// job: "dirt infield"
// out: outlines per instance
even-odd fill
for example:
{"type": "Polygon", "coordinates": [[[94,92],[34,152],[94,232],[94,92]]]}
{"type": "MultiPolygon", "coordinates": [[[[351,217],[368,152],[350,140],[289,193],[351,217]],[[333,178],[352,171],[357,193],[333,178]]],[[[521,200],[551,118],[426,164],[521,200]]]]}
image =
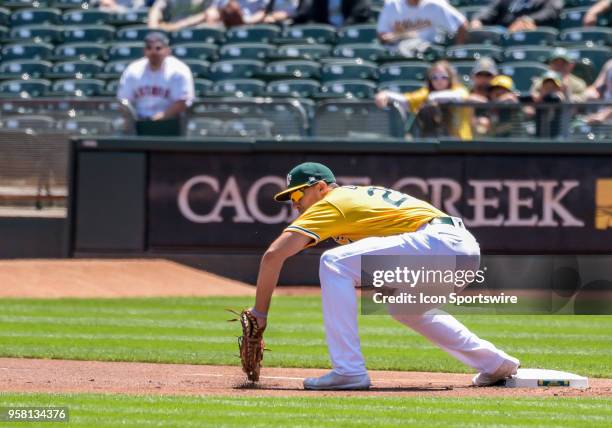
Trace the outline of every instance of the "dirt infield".
{"type": "Polygon", "coordinates": [[[322,375],[326,370],[306,369],[263,368],[261,381],[255,386],[245,383],[245,378],[238,367],[224,366],[80,361],[21,359],[5,358],[0,360],[0,390],[10,392],[48,392],[59,393],[78,392],[101,393],[207,395],[299,396],[416,396],[576,396],[612,396],[612,379],[590,379],[591,387],[585,390],[565,388],[512,389],[500,387],[486,388],[470,387],[470,375],[441,373],[374,371],[370,372],[374,387],[368,391],[306,391],[302,389],[303,377],[322,375]]]}

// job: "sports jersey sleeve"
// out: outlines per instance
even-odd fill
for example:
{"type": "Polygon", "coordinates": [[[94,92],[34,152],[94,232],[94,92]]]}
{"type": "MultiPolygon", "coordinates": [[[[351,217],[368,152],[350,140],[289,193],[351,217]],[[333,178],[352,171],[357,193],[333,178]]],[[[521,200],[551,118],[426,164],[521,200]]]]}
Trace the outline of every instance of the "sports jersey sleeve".
{"type": "Polygon", "coordinates": [[[342,227],[345,222],[345,218],[341,211],[332,204],[326,201],[314,205],[307,210],[290,225],[284,231],[296,232],[306,236],[314,240],[307,246],[309,247],[317,244],[321,241],[323,241],[342,232],[342,227]]]}
{"type": "Polygon", "coordinates": [[[451,5],[444,1],[436,2],[436,12],[432,14],[436,25],[451,33],[455,33],[462,24],[466,22],[466,19],[464,15],[451,5]]]}
{"type": "Polygon", "coordinates": [[[391,2],[386,2],[382,9],[377,22],[377,32],[380,34],[386,33],[393,32],[393,28],[396,16],[394,8],[391,2]]]}
{"type": "Polygon", "coordinates": [[[117,98],[121,100],[127,99],[131,102],[135,101],[134,100],[134,90],[132,82],[131,73],[131,68],[128,66],[122,74],[118,87],[117,98]]]}
{"type": "Polygon", "coordinates": [[[171,97],[173,101],[177,101],[181,100],[186,102],[189,107],[194,99],[194,85],[192,73],[188,67],[183,67],[172,76],[171,86],[171,97]]]}

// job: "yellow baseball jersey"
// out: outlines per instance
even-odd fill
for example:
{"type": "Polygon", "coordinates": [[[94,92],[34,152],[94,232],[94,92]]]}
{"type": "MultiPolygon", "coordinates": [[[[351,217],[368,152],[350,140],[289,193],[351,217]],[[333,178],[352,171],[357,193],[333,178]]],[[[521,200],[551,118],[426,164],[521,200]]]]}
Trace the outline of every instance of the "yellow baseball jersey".
{"type": "Polygon", "coordinates": [[[314,239],[308,246],[312,246],[331,237],[339,244],[345,244],[369,237],[381,237],[416,231],[422,225],[434,218],[448,215],[428,203],[397,191],[381,187],[369,186],[344,186],[333,189],[321,200],[314,204],[298,217],[285,231],[297,232],[314,239]]]}

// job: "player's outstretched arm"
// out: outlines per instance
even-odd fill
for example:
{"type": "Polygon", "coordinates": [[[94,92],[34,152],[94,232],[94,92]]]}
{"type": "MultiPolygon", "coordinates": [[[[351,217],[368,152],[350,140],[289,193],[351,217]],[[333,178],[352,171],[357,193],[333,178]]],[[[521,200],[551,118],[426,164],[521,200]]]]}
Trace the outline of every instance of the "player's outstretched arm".
{"type": "Polygon", "coordinates": [[[271,297],[278,281],[279,275],[285,260],[299,252],[307,246],[311,240],[311,238],[296,232],[285,231],[273,242],[263,255],[260,265],[257,282],[256,299],[254,308],[258,314],[267,314],[269,309],[271,297]]]}

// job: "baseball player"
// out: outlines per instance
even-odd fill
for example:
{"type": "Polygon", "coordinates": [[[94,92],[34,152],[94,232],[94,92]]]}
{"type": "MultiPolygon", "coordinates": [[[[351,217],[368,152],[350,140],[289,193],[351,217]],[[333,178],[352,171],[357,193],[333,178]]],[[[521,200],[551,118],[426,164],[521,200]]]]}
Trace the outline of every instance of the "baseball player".
{"type": "MultiPolygon", "coordinates": [[[[324,252],[321,257],[319,272],[322,291],[322,305],[328,350],[333,368],[331,372],[318,378],[304,379],[304,389],[327,390],[367,389],[371,384],[360,348],[357,318],[358,307],[355,286],[359,284],[361,272],[361,255],[431,255],[433,265],[434,256],[473,256],[472,260],[479,259],[480,251],[477,241],[465,228],[461,219],[449,216],[426,202],[393,190],[370,186],[338,186],[331,170],[322,164],[307,162],[294,167],[287,176],[287,189],[274,196],[277,201],[290,201],[300,214],[267,249],[261,261],[257,282],[256,301],[251,313],[256,316],[259,325],[265,327],[272,294],[285,260],[303,250],[331,237],[342,245],[324,252]]],[[[452,316],[435,308],[421,315],[391,314],[397,320],[416,331],[459,360],[480,372],[472,379],[475,386],[489,386],[516,373],[520,362],[487,341],[480,339],[452,316]]]]}
{"type": "Polygon", "coordinates": [[[145,44],[144,57],[130,64],[124,71],[121,77],[117,97],[121,100],[128,100],[135,108],[139,119],[160,120],[173,118],[186,110],[192,103],[194,96],[194,86],[192,73],[187,65],[175,57],[171,55],[168,38],[161,32],[151,32],[145,38],[145,44]]]}

